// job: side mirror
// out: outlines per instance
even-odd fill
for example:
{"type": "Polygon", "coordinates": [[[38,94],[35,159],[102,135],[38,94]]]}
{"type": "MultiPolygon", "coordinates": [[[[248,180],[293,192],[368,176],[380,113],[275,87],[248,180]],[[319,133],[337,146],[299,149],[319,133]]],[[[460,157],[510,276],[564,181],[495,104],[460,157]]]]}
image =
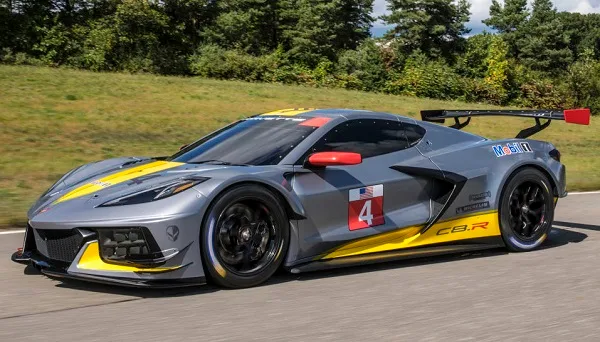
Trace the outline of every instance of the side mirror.
{"type": "Polygon", "coordinates": [[[182,150],[186,148],[187,146],[188,148],[188,144],[184,144],[186,145],[182,145],[179,150],[181,151],[182,150]]]}
{"type": "Polygon", "coordinates": [[[355,165],[362,163],[362,158],[361,154],[357,153],[347,152],[321,152],[312,154],[308,157],[307,164],[310,166],[323,167],[332,166],[355,165]]]}

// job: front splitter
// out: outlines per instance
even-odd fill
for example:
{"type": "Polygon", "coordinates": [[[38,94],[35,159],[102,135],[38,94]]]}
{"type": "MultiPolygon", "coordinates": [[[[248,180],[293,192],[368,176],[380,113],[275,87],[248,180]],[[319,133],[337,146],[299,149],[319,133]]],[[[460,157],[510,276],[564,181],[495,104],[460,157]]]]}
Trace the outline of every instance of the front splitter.
{"type": "Polygon", "coordinates": [[[144,280],[130,279],[116,278],[100,276],[79,274],[75,275],[67,273],[59,272],[46,269],[42,269],[41,272],[50,278],[61,280],[65,279],[85,281],[109,285],[113,285],[126,287],[143,288],[163,289],[168,288],[176,288],[198,286],[206,284],[206,277],[181,280],[144,280]]]}
{"type": "Polygon", "coordinates": [[[168,288],[177,288],[194,286],[198,286],[206,284],[206,277],[201,277],[177,280],[170,279],[168,280],[147,280],[120,278],[83,274],[72,274],[67,272],[65,268],[54,266],[51,262],[42,256],[30,252],[28,253],[16,252],[11,255],[11,260],[18,263],[26,265],[31,265],[38,269],[43,274],[53,279],[64,280],[76,280],[126,287],[163,289],[168,288]]]}

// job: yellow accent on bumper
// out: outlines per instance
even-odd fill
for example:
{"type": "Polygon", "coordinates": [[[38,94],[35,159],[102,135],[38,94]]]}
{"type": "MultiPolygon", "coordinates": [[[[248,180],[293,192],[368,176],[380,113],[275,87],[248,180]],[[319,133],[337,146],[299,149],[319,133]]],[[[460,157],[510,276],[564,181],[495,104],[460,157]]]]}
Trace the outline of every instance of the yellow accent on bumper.
{"type": "Polygon", "coordinates": [[[55,201],[53,204],[55,204],[72,199],[87,195],[103,189],[107,187],[131,180],[135,178],[173,168],[174,168],[184,164],[182,163],[163,161],[158,161],[128,169],[91,182],[77,188],[64,195],[55,201]]]}
{"type": "Polygon", "coordinates": [[[177,270],[183,266],[167,267],[141,268],[132,266],[112,264],[104,262],[100,257],[99,246],[98,242],[91,242],[86,248],[82,256],[78,262],[77,267],[78,269],[99,271],[120,272],[154,273],[162,273],[177,270]]]}
{"type": "Polygon", "coordinates": [[[266,113],[260,115],[263,116],[271,115],[286,116],[293,116],[305,113],[316,110],[315,108],[294,108],[290,109],[284,109],[266,113]]]}
{"type": "Polygon", "coordinates": [[[501,235],[497,210],[490,212],[486,212],[436,223],[423,234],[419,233],[425,226],[412,226],[403,228],[393,231],[361,239],[342,246],[324,255],[321,259],[329,259],[374,253],[408,248],[478,238],[493,237],[501,235]],[[486,227],[477,226],[478,223],[487,223],[486,227]]]}

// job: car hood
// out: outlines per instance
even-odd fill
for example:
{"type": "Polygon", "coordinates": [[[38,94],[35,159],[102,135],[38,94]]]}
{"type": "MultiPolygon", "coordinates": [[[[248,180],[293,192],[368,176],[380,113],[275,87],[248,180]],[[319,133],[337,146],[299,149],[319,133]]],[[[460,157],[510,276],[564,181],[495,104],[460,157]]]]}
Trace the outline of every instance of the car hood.
{"type": "Polygon", "coordinates": [[[70,203],[80,205],[84,202],[89,203],[89,206],[96,206],[111,200],[134,193],[168,184],[178,179],[191,175],[209,177],[217,175],[222,176],[231,173],[222,171],[234,169],[246,169],[233,173],[246,172],[253,167],[202,164],[199,165],[180,163],[148,158],[133,157],[131,158],[119,158],[85,165],[71,172],[64,177],[36,202],[27,215],[31,217],[57,206],[69,206],[70,203]]]}

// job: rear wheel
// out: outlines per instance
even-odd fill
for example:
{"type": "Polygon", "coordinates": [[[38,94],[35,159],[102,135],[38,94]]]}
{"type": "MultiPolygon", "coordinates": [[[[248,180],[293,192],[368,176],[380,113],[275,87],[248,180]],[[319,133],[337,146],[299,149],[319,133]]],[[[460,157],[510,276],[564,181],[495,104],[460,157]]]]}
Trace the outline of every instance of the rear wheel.
{"type": "Polygon", "coordinates": [[[206,268],[212,280],[222,286],[233,288],[241,288],[254,286],[263,283],[279,268],[286,254],[289,240],[289,223],[278,197],[265,188],[257,185],[243,185],[231,189],[219,196],[209,210],[207,218],[202,229],[201,244],[201,251],[206,268]]]}
{"type": "Polygon", "coordinates": [[[500,216],[502,236],[505,243],[509,250],[519,252],[532,250],[540,246],[547,237],[552,225],[554,214],[553,198],[550,181],[543,173],[533,168],[525,168],[516,172],[509,180],[503,191],[500,206],[500,216]]]}

